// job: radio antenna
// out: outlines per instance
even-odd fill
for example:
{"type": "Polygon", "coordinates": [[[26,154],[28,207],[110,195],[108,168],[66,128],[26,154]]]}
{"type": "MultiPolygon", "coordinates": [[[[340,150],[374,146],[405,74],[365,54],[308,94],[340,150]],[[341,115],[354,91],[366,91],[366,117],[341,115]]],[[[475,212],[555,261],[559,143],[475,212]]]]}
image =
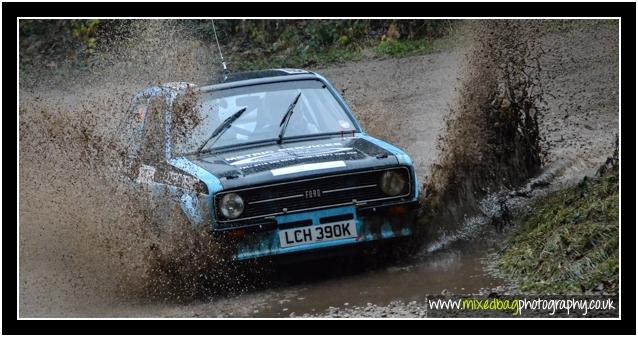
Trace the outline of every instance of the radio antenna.
{"type": "Polygon", "coordinates": [[[226,65],[218,39],[214,22],[215,21],[211,19],[213,28],[215,38],[219,53],[223,70],[223,79],[225,82],[228,77],[229,72],[226,65]]]}

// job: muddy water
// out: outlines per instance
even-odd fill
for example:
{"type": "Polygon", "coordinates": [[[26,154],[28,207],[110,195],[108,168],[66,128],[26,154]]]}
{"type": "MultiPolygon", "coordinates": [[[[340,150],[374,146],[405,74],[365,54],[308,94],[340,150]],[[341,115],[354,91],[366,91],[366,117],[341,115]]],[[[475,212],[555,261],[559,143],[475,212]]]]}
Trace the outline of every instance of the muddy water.
{"type": "MultiPolygon", "coordinates": [[[[406,263],[398,263],[388,266],[347,276],[334,275],[325,281],[314,282],[286,287],[277,297],[264,304],[264,308],[255,316],[264,317],[288,317],[292,315],[315,314],[323,311],[330,307],[364,306],[368,303],[384,306],[397,299],[405,301],[421,301],[428,295],[449,293],[462,294],[478,294],[482,288],[494,288],[504,282],[485,273],[481,262],[488,247],[476,241],[459,243],[442,250],[430,253],[424,258],[406,263]]],[[[313,269],[312,264],[299,269],[313,269]]]]}
{"type": "Polygon", "coordinates": [[[344,308],[355,306],[364,306],[371,303],[382,307],[397,299],[407,301],[422,301],[427,295],[450,294],[479,294],[483,288],[491,289],[505,283],[501,280],[489,275],[484,269],[484,259],[492,247],[494,240],[486,241],[460,239],[434,243],[416,257],[407,261],[386,260],[380,262],[374,255],[301,262],[276,266],[267,273],[256,277],[257,289],[240,293],[195,300],[184,303],[145,301],[141,302],[133,301],[112,305],[100,315],[120,317],[285,317],[321,314],[331,307],[344,308]]]}

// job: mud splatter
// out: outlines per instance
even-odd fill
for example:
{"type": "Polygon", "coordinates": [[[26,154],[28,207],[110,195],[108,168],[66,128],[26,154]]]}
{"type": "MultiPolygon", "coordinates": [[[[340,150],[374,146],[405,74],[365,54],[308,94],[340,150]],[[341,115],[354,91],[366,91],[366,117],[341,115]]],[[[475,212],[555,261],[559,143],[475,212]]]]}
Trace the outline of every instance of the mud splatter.
{"type": "MultiPolygon", "coordinates": [[[[43,66],[21,64],[19,94],[19,184],[20,188],[19,209],[20,280],[19,309],[20,316],[93,316],[116,303],[141,300],[152,294],[154,298],[173,300],[195,295],[202,284],[218,277],[215,272],[224,261],[218,254],[220,247],[205,231],[193,231],[189,223],[176,223],[172,232],[159,235],[152,230],[158,221],[151,204],[123,176],[129,149],[116,139],[121,134],[124,117],[134,94],[145,87],[171,81],[206,82],[217,69],[212,64],[208,47],[182,33],[169,21],[139,21],[128,25],[130,32],[120,39],[114,37],[108,49],[94,55],[83,68],[71,60],[53,69],[43,66]]],[[[176,122],[188,129],[196,122],[185,113],[176,122]]]]}
{"type": "Polygon", "coordinates": [[[421,220],[427,230],[422,235],[429,237],[438,237],[454,227],[464,223],[466,215],[480,214],[479,201],[490,190],[515,186],[539,171],[542,161],[542,153],[540,145],[539,120],[543,107],[542,69],[539,60],[544,51],[537,46],[538,26],[528,21],[475,21],[465,26],[473,37],[473,44],[466,56],[465,67],[456,102],[446,122],[447,131],[439,143],[441,156],[432,169],[432,175],[427,182],[424,195],[425,211],[421,220]]]}

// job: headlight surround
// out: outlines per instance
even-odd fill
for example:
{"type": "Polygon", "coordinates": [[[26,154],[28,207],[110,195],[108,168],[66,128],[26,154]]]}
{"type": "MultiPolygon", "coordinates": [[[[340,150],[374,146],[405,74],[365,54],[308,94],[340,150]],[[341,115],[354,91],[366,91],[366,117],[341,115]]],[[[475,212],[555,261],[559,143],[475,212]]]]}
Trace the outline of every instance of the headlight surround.
{"type": "Polygon", "coordinates": [[[387,171],[381,176],[380,185],[381,190],[387,195],[390,196],[396,196],[400,194],[405,188],[407,182],[404,177],[400,174],[394,171],[387,171]]]}
{"type": "Polygon", "coordinates": [[[234,193],[228,193],[223,196],[220,201],[219,205],[220,211],[223,216],[228,219],[234,219],[238,217],[243,213],[244,209],[244,202],[242,198],[238,194],[234,193]]]}

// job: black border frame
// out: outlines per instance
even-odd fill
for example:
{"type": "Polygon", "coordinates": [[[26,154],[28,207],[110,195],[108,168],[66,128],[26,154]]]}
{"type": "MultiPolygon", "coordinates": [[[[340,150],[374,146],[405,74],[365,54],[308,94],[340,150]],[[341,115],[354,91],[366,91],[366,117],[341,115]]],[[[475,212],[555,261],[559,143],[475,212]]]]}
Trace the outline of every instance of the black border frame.
{"type": "MultiPolygon", "coordinates": [[[[413,16],[450,17],[621,17],[621,70],[622,88],[621,105],[624,112],[621,139],[622,169],[627,173],[620,179],[626,190],[620,206],[627,212],[620,214],[623,222],[621,242],[622,258],[621,292],[622,320],[507,320],[374,320],[257,320],[245,321],[173,320],[75,320],[17,320],[15,308],[17,291],[12,272],[16,270],[16,228],[10,220],[3,228],[3,267],[5,278],[3,285],[3,334],[119,334],[123,333],[162,334],[297,334],[301,333],[324,334],[425,334],[429,333],[450,334],[549,334],[636,334],[635,307],[636,246],[635,237],[635,174],[635,101],[635,30],[636,3],[402,3],[314,3],[95,3],[3,3],[4,69],[15,69],[17,53],[11,53],[17,46],[14,42],[17,35],[16,17],[59,17],[78,16],[125,17],[141,16],[190,17],[206,15],[219,17],[246,16],[272,17],[291,16],[315,17],[322,16],[408,17],[413,16]]],[[[8,94],[2,104],[8,113],[2,115],[9,131],[4,133],[6,137],[18,138],[10,131],[15,124],[8,120],[13,117],[13,99],[8,94]]],[[[16,149],[10,139],[4,143],[10,154],[16,149]]],[[[9,182],[15,177],[13,170],[6,170],[9,182]]],[[[6,93],[14,83],[8,76],[6,93]]],[[[4,218],[11,219],[12,206],[4,218]]],[[[18,200],[8,198],[10,207],[18,200]]]]}

